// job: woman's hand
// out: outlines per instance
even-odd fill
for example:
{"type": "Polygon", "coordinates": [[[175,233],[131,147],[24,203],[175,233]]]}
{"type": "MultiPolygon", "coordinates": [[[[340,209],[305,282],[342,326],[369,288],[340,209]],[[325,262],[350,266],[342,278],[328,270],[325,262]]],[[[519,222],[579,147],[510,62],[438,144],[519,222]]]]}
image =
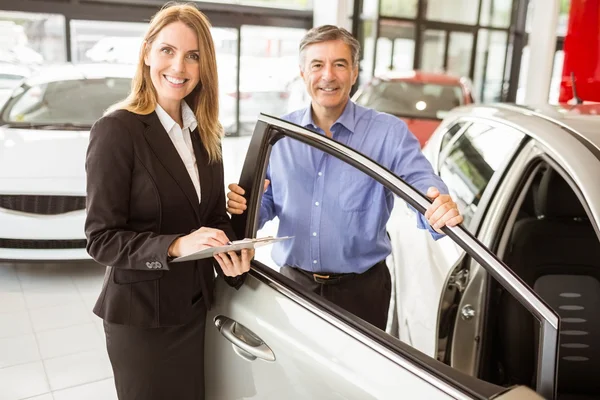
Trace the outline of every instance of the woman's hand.
{"type": "Polygon", "coordinates": [[[238,276],[250,270],[250,261],[254,255],[254,249],[241,249],[241,258],[237,253],[233,251],[226,253],[215,254],[214,256],[226,276],[233,277],[238,276]]]}
{"type": "Polygon", "coordinates": [[[172,257],[178,257],[186,255],[211,247],[223,246],[227,244],[229,240],[225,233],[221,230],[211,228],[203,227],[185,236],[178,238],[171,243],[168,250],[168,255],[172,257]]]}

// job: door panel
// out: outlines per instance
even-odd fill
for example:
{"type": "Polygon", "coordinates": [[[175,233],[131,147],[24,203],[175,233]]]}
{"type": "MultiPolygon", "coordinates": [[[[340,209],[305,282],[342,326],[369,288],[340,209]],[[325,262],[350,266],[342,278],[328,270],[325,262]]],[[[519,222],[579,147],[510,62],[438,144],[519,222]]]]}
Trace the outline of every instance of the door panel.
{"type": "Polygon", "coordinates": [[[239,290],[231,289],[222,280],[217,281],[216,301],[207,318],[206,339],[206,395],[208,399],[353,399],[360,400],[397,398],[399,393],[411,399],[448,399],[455,398],[437,388],[373,349],[373,345],[368,345],[346,332],[350,328],[317,315],[318,310],[305,308],[300,298],[294,299],[284,295],[253,272],[239,290]],[[269,362],[258,359],[251,362],[236,354],[230,341],[224,338],[214,326],[213,319],[221,315],[241,323],[269,346],[275,356],[275,362],[269,362]]]}

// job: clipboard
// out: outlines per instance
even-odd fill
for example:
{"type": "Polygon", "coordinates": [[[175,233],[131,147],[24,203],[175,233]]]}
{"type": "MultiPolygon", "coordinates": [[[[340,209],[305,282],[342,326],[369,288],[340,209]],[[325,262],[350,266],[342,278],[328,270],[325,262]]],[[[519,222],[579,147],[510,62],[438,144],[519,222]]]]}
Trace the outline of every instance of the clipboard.
{"type": "Polygon", "coordinates": [[[244,249],[252,249],[293,238],[293,236],[277,237],[277,238],[271,236],[267,237],[233,241],[230,245],[214,247],[210,247],[190,254],[173,259],[170,263],[174,263],[202,259],[212,257],[217,253],[222,253],[232,251],[238,251],[244,249]]]}

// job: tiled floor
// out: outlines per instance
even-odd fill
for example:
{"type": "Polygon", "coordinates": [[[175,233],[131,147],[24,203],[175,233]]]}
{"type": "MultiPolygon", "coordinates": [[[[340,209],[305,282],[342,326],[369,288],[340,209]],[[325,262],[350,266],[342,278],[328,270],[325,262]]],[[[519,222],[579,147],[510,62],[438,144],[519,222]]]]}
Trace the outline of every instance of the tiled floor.
{"type": "MultiPolygon", "coordinates": [[[[106,353],[102,323],[91,311],[101,288],[105,268],[92,262],[59,264],[0,264],[0,400],[107,400],[116,399],[111,367],[106,353]]],[[[225,169],[225,185],[238,181],[250,137],[225,138],[223,149],[225,169]]]]}
{"type": "Polygon", "coordinates": [[[106,354],[102,321],[91,312],[92,308],[100,289],[105,268],[92,262],[63,264],[0,264],[0,400],[11,400],[30,399],[41,400],[100,399],[105,400],[116,399],[110,364],[106,354]]]}

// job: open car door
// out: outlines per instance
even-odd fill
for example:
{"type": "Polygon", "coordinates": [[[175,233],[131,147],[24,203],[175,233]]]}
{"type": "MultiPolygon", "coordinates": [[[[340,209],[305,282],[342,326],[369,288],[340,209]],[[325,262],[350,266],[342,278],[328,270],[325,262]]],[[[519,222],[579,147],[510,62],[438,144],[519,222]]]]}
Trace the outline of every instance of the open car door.
{"type": "MultiPolygon", "coordinates": [[[[295,283],[256,258],[243,286],[237,290],[229,287],[221,280],[217,283],[215,304],[209,312],[206,333],[206,375],[207,399],[382,399],[404,397],[413,399],[480,399],[541,398],[525,387],[503,388],[464,374],[426,355],[295,283]]],[[[265,175],[271,149],[279,140],[294,140],[361,171],[423,214],[429,203],[428,199],[388,170],[368,158],[336,141],[293,124],[262,114],[257,123],[244,164],[240,184],[246,191],[248,207],[244,215],[232,217],[237,237],[255,237],[265,175]]],[[[444,232],[484,268],[536,317],[540,324],[538,391],[544,398],[554,399],[559,318],[551,309],[483,245],[460,226],[453,228],[444,228],[444,232]]]]}

